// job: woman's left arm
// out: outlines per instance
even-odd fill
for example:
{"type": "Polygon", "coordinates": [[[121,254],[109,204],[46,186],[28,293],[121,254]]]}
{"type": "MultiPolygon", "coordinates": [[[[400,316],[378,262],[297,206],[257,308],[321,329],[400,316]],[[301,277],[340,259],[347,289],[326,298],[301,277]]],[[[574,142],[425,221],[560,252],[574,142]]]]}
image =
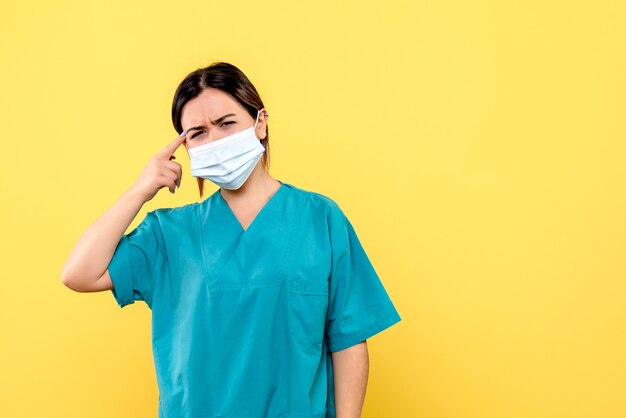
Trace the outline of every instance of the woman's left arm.
{"type": "Polygon", "coordinates": [[[331,353],[333,365],[335,401],[336,418],[360,418],[364,402],[368,376],[369,366],[369,360],[366,340],[346,349],[331,353]]]}

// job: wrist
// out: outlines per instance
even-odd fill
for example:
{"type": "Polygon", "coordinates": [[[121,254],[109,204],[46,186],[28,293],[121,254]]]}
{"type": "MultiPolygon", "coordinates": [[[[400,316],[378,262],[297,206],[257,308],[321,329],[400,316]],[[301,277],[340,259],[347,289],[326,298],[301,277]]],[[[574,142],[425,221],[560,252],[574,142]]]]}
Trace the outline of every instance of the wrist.
{"type": "Polygon", "coordinates": [[[147,201],[143,195],[137,190],[132,186],[126,190],[122,195],[120,200],[122,200],[136,206],[140,207],[147,201]]]}

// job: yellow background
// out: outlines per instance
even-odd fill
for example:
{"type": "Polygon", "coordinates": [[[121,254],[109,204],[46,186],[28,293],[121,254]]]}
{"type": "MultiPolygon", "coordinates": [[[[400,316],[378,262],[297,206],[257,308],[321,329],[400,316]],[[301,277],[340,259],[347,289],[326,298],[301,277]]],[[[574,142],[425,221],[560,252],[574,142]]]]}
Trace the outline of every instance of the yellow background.
{"type": "MultiPolygon", "coordinates": [[[[369,340],[371,366],[363,418],[451,418],[626,417],[626,220],[626,124],[626,5],[620,1],[282,1],[93,2],[77,1],[24,2],[3,0],[0,6],[0,122],[2,127],[0,309],[0,417],[156,417],[158,396],[150,342],[150,311],[142,301],[120,310],[110,292],[86,294],[71,291],[60,282],[61,267],[81,233],[109,207],[136,178],[150,157],[176,136],[169,117],[174,89],[187,73],[221,59],[239,66],[256,85],[270,115],[271,173],[280,180],[333,197],[350,219],[404,321],[369,340]]],[[[184,148],[175,153],[183,166],[182,188],[174,196],[164,188],[140,212],[199,200],[184,148]]],[[[217,188],[207,181],[208,195],[217,188]]]]}

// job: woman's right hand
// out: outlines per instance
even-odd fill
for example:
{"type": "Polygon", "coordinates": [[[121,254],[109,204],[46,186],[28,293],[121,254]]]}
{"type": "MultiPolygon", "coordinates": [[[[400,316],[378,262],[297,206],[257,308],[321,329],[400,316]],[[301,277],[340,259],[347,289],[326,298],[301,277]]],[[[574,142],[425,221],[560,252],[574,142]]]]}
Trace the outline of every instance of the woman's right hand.
{"type": "Polygon", "coordinates": [[[90,225],[77,242],[64,265],[61,274],[62,282],[67,286],[76,291],[99,291],[113,288],[112,282],[108,273],[108,266],[125,231],[142,207],[144,203],[153,198],[160,188],[167,186],[173,194],[176,186],[180,186],[182,171],[181,165],[170,160],[174,158],[173,154],[185,139],[185,133],[182,134],[152,157],[140,176],[135,182],[103,215],[90,225]]]}
{"type": "Polygon", "coordinates": [[[133,194],[137,194],[145,202],[151,200],[161,188],[168,187],[171,193],[175,193],[175,189],[180,186],[182,175],[182,166],[178,163],[170,160],[175,159],[174,153],[184,141],[186,136],[184,132],[154,155],[143,170],[139,177],[131,187],[133,194]]]}

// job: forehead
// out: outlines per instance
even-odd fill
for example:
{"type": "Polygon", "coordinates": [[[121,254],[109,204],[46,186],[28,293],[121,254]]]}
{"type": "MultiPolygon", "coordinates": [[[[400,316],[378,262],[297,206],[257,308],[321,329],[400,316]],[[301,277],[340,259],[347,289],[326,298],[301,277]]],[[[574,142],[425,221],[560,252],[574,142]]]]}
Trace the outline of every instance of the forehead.
{"type": "Polygon", "coordinates": [[[191,126],[194,124],[208,122],[209,120],[214,120],[225,114],[231,113],[238,114],[243,114],[247,112],[233,97],[219,89],[210,88],[204,90],[201,94],[186,103],[182,109],[181,118],[181,123],[184,128],[191,126]]]}

